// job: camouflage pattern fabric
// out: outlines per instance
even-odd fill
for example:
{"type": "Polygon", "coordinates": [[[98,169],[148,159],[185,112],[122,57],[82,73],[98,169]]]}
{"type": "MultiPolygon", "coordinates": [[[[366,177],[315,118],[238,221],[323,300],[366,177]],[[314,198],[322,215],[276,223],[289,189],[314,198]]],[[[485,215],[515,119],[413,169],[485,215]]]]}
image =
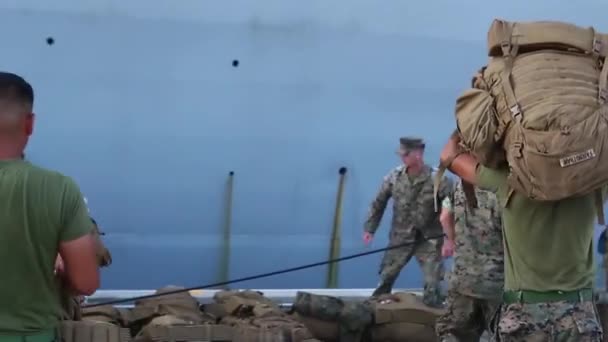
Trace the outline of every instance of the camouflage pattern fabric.
{"type": "MultiPolygon", "coordinates": [[[[373,296],[390,293],[394,283],[403,267],[407,264],[412,257],[415,256],[423,272],[424,278],[423,302],[430,306],[437,307],[441,306],[444,300],[440,290],[440,283],[443,278],[444,272],[444,267],[441,255],[441,251],[442,241],[433,240],[423,241],[420,232],[417,238],[412,239],[410,244],[406,246],[386,251],[382,260],[380,268],[380,283],[373,296]]],[[[404,243],[399,241],[397,244],[404,243]]]]}
{"type": "Polygon", "coordinates": [[[529,342],[544,341],[567,342],[599,342],[603,340],[601,327],[594,303],[590,301],[573,303],[573,302],[560,301],[547,303],[523,304],[518,303],[502,306],[499,315],[495,316],[494,335],[495,341],[506,342],[529,342]]]}
{"type": "Polygon", "coordinates": [[[292,307],[292,310],[302,316],[309,317],[325,322],[336,322],[338,325],[338,334],[337,339],[342,342],[359,342],[365,340],[369,328],[373,322],[373,310],[372,305],[368,302],[344,301],[340,298],[315,294],[304,292],[298,292],[292,307]]]}
{"type": "MultiPolygon", "coordinates": [[[[417,176],[408,176],[405,166],[400,166],[391,171],[384,179],[377,195],[372,203],[365,226],[365,231],[374,234],[379,225],[389,199],[393,198],[393,215],[390,235],[390,246],[410,242],[420,244],[387,251],[381,264],[380,274],[381,282],[373,295],[378,295],[390,292],[400,271],[408,262],[415,255],[423,270],[425,281],[425,302],[430,305],[437,305],[443,301],[439,295],[439,285],[443,275],[443,264],[440,252],[442,243],[441,239],[422,243],[423,238],[442,234],[442,230],[439,220],[439,216],[434,207],[433,186],[433,171],[430,167],[425,165],[421,173],[417,176]]],[[[450,194],[452,188],[450,180],[445,176],[441,183],[439,191],[439,199],[443,199],[450,194]]]]}
{"type": "Polygon", "coordinates": [[[483,299],[468,296],[455,291],[449,290],[447,300],[447,312],[438,318],[435,328],[437,334],[441,342],[479,341],[484,331],[489,330],[490,322],[500,306],[500,301],[483,299]]]}
{"type": "Polygon", "coordinates": [[[371,306],[368,302],[346,302],[340,316],[339,323],[339,342],[356,342],[365,341],[367,338],[368,330],[373,322],[373,310],[371,306]]]}
{"type": "Polygon", "coordinates": [[[449,287],[461,293],[472,297],[486,299],[500,299],[504,286],[504,252],[502,238],[502,225],[500,207],[495,194],[475,188],[475,196],[477,200],[477,209],[471,209],[467,204],[461,181],[457,183],[453,195],[453,208],[455,227],[455,234],[454,267],[449,280],[449,287]]]}
{"type": "Polygon", "coordinates": [[[502,243],[502,224],[500,214],[500,207],[496,197],[493,193],[475,188],[475,193],[477,208],[473,209],[468,205],[463,187],[461,182],[457,182],[453,194],[451,202],[451,208],[446,209],[453,211],[455,226],[455,235],[454,268],[450,275],[446,314],[441,316],[437,321],[436,332],[441,341],[478,340],[482,333],[488,328],[490,320],[500,304],[504,283],[504,255],[502,243]]]}

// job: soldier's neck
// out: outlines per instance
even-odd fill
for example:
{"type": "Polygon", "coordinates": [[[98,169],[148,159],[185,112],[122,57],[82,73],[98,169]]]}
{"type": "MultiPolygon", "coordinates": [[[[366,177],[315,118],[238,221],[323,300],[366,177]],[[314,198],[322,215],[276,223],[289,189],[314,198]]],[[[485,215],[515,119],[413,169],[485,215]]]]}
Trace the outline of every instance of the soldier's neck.
{"type": "Polygon", "coordinates": [[[412,166],[407,166],[406,171],[408,175],[415,176],[419,175],[422,173],[423,167],[422,165],[410,165],[412,166]]]}

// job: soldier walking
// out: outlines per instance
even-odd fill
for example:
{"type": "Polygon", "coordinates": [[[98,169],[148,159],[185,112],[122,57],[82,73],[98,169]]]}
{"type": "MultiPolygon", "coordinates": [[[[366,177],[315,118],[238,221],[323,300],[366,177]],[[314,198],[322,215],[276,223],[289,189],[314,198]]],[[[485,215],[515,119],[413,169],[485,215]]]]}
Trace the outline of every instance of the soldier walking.
{"type": "MultiPolygon", "coordinates": [[[[397,153],[401,158],[404,164],[394,169],[384,178],[381,187],[372,204],[365,224],[363,237],[366,244],[371,241],[378,227],[389,199],[393,198],[393,214],[392,225],[389,237],[389,246],[411,243],[406,246],[386,251],[382,260],[380,268],[380,283],[372,295],[376,296],[391,292],[394,284],[401,270],[414,255],[422,269],[424,276],[424,303],[430,306],[441,306],[443,299],[440,293],[440,284],[443,274],[443,264],[441,255],[442,239],[427,240],[426,237],[440,235],[442,230],[439,220],[439,214],[435,212],[433,192],[433,173],[432,168],[424,163],[423,157],[425,145],[422,139],[405,137],[400,139],[400,147],[397,153]]],[[[439,193],[440,200],[448,196],[452,188],[448,179],[444,178],[441,182],[439,193]]]]}
{"type": "Polygon", "coordinates": [[[500,208],[495,194],[476,188],[466,196],[464,188],[466,183],[459,181],[456,185],[452,198],[444,198],[440,220],[446,234],[442,254],[445,258],[454,254],[453,271],[448,281],[447,312],[437,320],[436,331],[441,342],[478,341],[485,330],[488,330],[491,319],[500,305],[504,281],[504,258],[502,242],[502,226],[500,208]]]}

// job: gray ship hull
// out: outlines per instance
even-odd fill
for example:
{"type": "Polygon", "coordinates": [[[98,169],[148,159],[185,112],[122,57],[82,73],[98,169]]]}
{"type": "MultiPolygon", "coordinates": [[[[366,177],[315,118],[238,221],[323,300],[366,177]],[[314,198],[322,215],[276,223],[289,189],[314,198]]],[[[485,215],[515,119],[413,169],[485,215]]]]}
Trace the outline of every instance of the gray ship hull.
{"type": "MultiPolygon", "coordinates": [[[[495,15],[515,19],[564,19],[608,31],[604,18],[608,5],[591,0],[559,4],[546,0],[521,5],[495,1],[458,3],[445,0],[432,2],[287,0],[277,1],[175,1],[147,0],[117,1],[17,0],[0,3],[0,38],[3,48],[0,68],[20,73],[36,86],[37,129],[27,155],[33,162],[62,171],[78,180],[114,256],[114,265],[103,272],[104,289],[154,289],[170,283],[189,286],[216,281],[221,253],[225,184],[229,171],[235,171],[230,277],[240,277],[327,259],[339,167],[348,167],[342,223],[342,255],[363,251],[360,235],[367,208],[383,176],[399,162],[393,153],[399,136],[414,134],[427,138],[427,161],[434,165],[443,142],[453,127],[453,101],[485,59],[484,42],[487,27],[495,15]]],[[[340,288],[370,288],[376,284],[380,254],[343,263],[340,267],[340,288]]],[[[323,288],[325,270],[315,269],[239,284],[243,288],[323,288]]],[[[420,287],[421,278],[417,264],[406,267],[397,286],[420,287]]],[[[389,219],[385,218],[374,246],[385,246],[389,219]]]]}

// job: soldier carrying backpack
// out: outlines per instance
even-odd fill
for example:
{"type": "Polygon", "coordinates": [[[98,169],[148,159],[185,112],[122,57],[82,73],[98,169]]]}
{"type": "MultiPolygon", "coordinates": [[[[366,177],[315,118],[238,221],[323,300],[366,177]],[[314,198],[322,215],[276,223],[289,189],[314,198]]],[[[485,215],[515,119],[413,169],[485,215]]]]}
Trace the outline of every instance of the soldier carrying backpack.
{"type": "Polygon", "coordinates": [[[512,23],[495,19],[488,35],[490,61],[473,80],[473,86],[458,99],[456,111],[458,134],[451,137],[441,153],[441,164],[466,181],[483,189],[494,191],[503,208],[505,279],[502,307],[495,318],[494,332],[499,341],[602,341],[602,333],[593,301],[594,270],[593,265],[593,234],[596,215],[603,224],[603,204],[608,184],[608,110],[606,106],[608,67],[604,60],[608,50],[608,38],[594,30],[556,22],[512,23]]]}

